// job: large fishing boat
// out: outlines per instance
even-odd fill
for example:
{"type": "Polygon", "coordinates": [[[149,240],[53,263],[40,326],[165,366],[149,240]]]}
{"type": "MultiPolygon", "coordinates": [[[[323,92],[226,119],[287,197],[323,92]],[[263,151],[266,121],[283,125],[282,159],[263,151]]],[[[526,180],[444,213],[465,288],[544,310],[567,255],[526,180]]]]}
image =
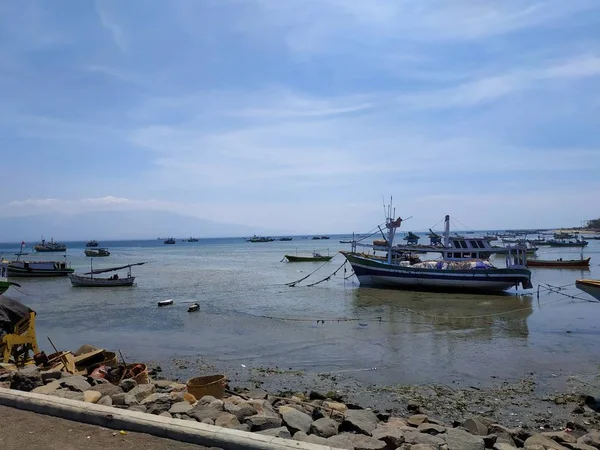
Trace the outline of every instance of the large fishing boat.
{"type": "Polygon", "coordinates": [[[98,241],[94,240],[91,240],[86,243],[86,247],[98,247],[99,245],[98,241]]]}
{"type": "Polygon", "coordinates": [[[90,271],[81,275],[77,274],[70,274],[69,277],[71,282],[74,287],[116,287],[131,286],[134,284],[135,278],[131,273],[131,267],[146,264],[144,262],[115,267],[93,270],[92,261],[90,263],[90,271]],[[109,277],[95,277],[94,275],[113,272],[116,272],[127,268],[127,273],[125,277],[119,277],[118,272],[109,277]]]}
{"type": "Polygon", "coordinates": [[[104,248],[91,248],[89,249],[85,249],[84,252],[87,257],[106,257],[110,256],[110,252],[108,249],[104,248]]]}
{"type": "Polygon", "coordinates": [[[168,238],[164,240],[164,244],[172,244],[170,245],[176,244],[176,240],[173,238],[168,238]]]}
{"type": "Polygon", "coordinates": [[[274,238],[254,235],[254,236],[246,240],[248,242],[256,243],[273,242],[274,240],[274,238]]]}
{"type": "Polygon", "coordinates": [[[67,249],[66,245],[56,242],[52,238],[49,243],[42,238],[41,243],[34,245],[34,250],[37,252],[65,252],[67,249]]]}
{"type": "Polygon", "coordinates": [[[23,252],[24,242],[22,242],[20,251],[16,254],[16,258],[10,261],[2,261],[8,265],[8,277],[55,277],[66,276],[75,271],[73,270],[67,262],[66,257],[62,260],[47,261],[29,260],[22,260],[20,257],[28,254],[23,252]]]}
{"type": "Polygon", "coordinates": [[[600,280],[586,279],[577,279],[576,282],[576,287],[590,295],[596,299],[600,301],[600,280]]]}
{"type": "Polygon", "coordinates": [[[526,289],[532,288],[530,279],[531,273],[526,266],[526,254],[523,246],[506,247],[506,268],[496,268],[484,256],[493,250],[485,238],[469,238],[465,239],[457,237],[450,238],[450,217],[446,215],[443,247],[432,247],[432,251],[442,253],[442,259],[415,263],[404,260],[404,253],[414,250],[414,246],[393,246],[396,231],[402,224],[402,218],[393,219],[393,210],[390,205],[387,211],[386,224],[387,232],[385,238],[387,255],[385,261],[378,260],[356,253],[356,243],[353,243],[351,252],[342,252],[350,263],[361,285],[388,288],[452,291],[456,290],[486,293],[500,292],[519,285],[526,289]]]}

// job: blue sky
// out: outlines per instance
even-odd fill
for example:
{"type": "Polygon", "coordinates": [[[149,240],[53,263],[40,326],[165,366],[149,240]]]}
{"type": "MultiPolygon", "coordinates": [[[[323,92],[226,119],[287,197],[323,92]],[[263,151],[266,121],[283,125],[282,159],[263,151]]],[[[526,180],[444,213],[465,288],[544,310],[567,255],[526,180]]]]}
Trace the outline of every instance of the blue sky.
{"type": "Polygon", "coordinates": [[[381,196],[393,194],[399,215],[414,216],[412,228],[428,228],[448,213],[473,228],[568,226],[599,216],[600,168],[600,6],[599,0],[488,0],[377,0],[315,0],[33,1],[0,3],[0,142],[4,192],[0,218],[52,212],[66,214],[102,210],[167,210],[218,221],[310,233],[365,230],[382,221],[381,196]]]}

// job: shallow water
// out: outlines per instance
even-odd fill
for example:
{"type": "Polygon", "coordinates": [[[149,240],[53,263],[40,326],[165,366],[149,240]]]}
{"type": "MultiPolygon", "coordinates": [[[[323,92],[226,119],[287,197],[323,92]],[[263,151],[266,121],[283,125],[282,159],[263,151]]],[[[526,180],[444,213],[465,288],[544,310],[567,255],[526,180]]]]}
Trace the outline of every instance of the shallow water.
{"type": "MultiPolygon", "coordinates": [[[[83,343],[122,350],[128,359],[166,361],[176,358],[202,358],[223,367],[279,366],[286,369],[343,373],[369,383],[483,382],[493,377],[516,378],[532,372],[547,374],[591,373],[596,370],[600,354],[599,305],[572,285],[576,278],[600,278],[600,241],[591,241],[584,254],[592,257],[591,271],[532,269],[534,286],[544,282],[555,286],[569,285],[559,294],[542,290],[538,300],[536,290],[495,296],[391,291],[358,287],[352,279],[345,281],[343,269],[328,281],[309,288],[304,284],[327,277],[345,261],[339,254],[306,281],[293,288],[284,285],[320,268],[321,263],[281,263],[284,253],[310,254],[313,249],[325,253],[349,248],[337,236],[326,242],[297,238],[290,242],[247,243],[240,239],[211,239],[166,245],[159,241],[102,242],[112,253],[110,257],[93,259],[95,268],[145,261],[149,264],[133,268],[137,286],[130,288],[98,289],[73,288],[67,279],[17,279],[23,288],[5,293],[37,310],[37,336],[42,349],[50,350],[46,335],[60,348],[75,349],[83,343]],[[158,309],[157,301],[173,297],[175,305],[158,309]],[[187,313],[188,304],[195,301],[202,307],[198,313],[187,313]],[[568,298],[565,293],[585,300],[568,298]]],[[[88,270],[90,260],[83,255],[84,243],[69,243],[68,258],[76,270],[88,270]]],[[[580,250],[540,248],[539,258],[579,258],[580,250]]],[[[0,245],[5,257],[17,250],[13,245],[0,245]]],[[[46,254],[30,258],[59,259],[60,254],[46,254]]]]}

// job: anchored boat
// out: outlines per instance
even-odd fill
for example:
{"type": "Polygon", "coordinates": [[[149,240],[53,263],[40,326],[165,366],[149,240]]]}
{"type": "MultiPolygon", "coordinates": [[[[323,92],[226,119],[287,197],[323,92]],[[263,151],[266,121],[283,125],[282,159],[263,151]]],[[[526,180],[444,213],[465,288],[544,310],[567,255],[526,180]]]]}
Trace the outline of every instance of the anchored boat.
{"type": "Polygon", "coordinates": [[[37,252],[65,252],[67,249],[66,245],[56,242],[52,238],[49,243],[42,239],[41,243],[35,245],[33,249],[37,252]]]}
{"type": "Polygon", "coordinates": [[[576,287],[590,295],[596,299],[600,301],[600,280],[586,279],[577,279],[576,282],[576,287]]]}
{"type": "Polygon", "coordinates": [[[62,260],[48,261],[26,260],[21,260],[21,256],[27,255],[27,253],[23,253],[24,242],[22,242],[20,251],[16,254],[16,258],[11,261],[2,261],[8,264],[8,277],[55,277],[66,276],[74,272],[74,271],[67,262],[66,257],[62,260]]]}
{"type": "Polygon", "coordinates": [[[414,263],[405,260],[404,253],[414,250],[414,246],[398,247],[393,246],[396,230],[401,226],[402,218],[393,219],[393,210],[390,205],[387,210],[386,224],[387,232],[385,239],[387,255],[384,261],[363,256],[356,252],[356,244],[352,244],[352,252],[342,252],[350,263],[361,285],[387,288],[453,291],[457,290],[485,293],[500,292],[521,285],[526,289],[532,288],[530,279],[531,273],[526,266],[526,254],[522,246],[506,247],[506,268],[497,268],[483,257],[495,252],[484,238],[469,238],[453,237],[451,241],[449,228],[450,216],[446,215],[443,247],[432,247],[431,251],[442,252],[442,259],[414,263]],[[475,243],[474,247],[468,244],[471,240],[475,243]]]}
{"type": "Polygon", "coordinates": [[[91,249],[85,249],[84,252],[87,257],[106,257],[110,256],[110,252],[108,249],[104,248],[93,248],[91,249]]]}
{"type": "Polygon", "coordinates": [[[316,252],[313,252],[312,256],[285,255],[285,258],[290,262],[323,262],[330,261],[334,256],[325,256],[320,254],[316,252]]]}
{"type": "Polygon", "coordinates": [[[91,240],[86,243],[86,247],[98,247],[99,245],[98,241],[94,240],[91,240]]]}
{"type": "Polygon", "coordinates": [[[71,282],[74,287],[116,287],[131,286],[134,284],[135,278],[131,273],[131,267],[145,264],[145,262],[130,264],[122,266],[102,269],[93,270],[92,261],[90,263],[91,268],[90,271],[81,275],[77,274],[70,274],[69,277],[71,282]],[[94,275],[119,271],[127,268],[127,275],[124,277],[119,277],[118,272],[109,277],[95,277],[94,275]]]}
{"type": "Polygon", "coordinates": [[[588,268],[590,263],[591,257],[586,258],[588,259],[572,260],[563,260],[562,258],[555,260],[527,259],[527,265],[530,267],[538,267],[561,268],[588,268]]]}

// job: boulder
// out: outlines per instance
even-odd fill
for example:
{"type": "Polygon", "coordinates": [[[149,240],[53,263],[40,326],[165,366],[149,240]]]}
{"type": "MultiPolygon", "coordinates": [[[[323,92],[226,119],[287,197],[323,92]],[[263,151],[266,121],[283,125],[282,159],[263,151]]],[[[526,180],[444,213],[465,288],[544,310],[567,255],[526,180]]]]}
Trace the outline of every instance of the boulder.
{"type": "Polygon", "coordinates": [[[293,435],[293,439],[302,442],[306,442],[321,445],[329,446],[327,439],[313,434],[307,435],[306,433],[302,432],[299,431],[293,435]]]}
{"type": "Polygon", "coordinates": [[[224,411],[224,402],[221,400],[218,399],[213,401],[207,406],[217,409],[221,409],[219,410],[224,411]]]}
{"type": "Polygon", "coordinates": [[[124,389],[128,394],[133,396],[140,402],[150,395],[155,392],[155,386],[152,384],[141,384],[128,391],[124,389]]]}
{"type": "Polygon", "coordinates": [[[517,450],[517,447],[511,445],[506,443],[495,443],[493,447],[492,446],[493,450],[517,450]]]}
{"type": "Polygon", "coordinates": [[[166,389],[170,388],[175,384],[177,384],[175,382],[168,380],[154,380],[153,383],[158,389],[166,389]]]}
{"type": "Polygon", "coordinates": [[[480,436],[476,436],[464,430],[456,428],[447,429],[446,438],[446,442],[449,450],[484,450],[485,448],[484,440],[480,436]]]}
{"type": "Polygon", "coordinates": [[[416,414],[411,416],[410,416],[407,421],[408,425],[415,427],[417,427],[423,423],[427,423],[428,419],[427,415],[423,414],[416,414]]]}
{"type": "Polygon", "coordinates": [[[130,411],[140,412],[145,413],[147,412],[147,410],[146,406],[137,404],[136,405],[132,405],[127,409],[130,411]]]}
{"type": "Polygon", "coordinates": [[[333,410],[341,413],[344,414],[348,411],[348,407],[343,403],[331,401],[324,401],[322,405],[325,408],[333,410]]]}
{"type": "Polygon", "coordinates": [[[204,405],[208,405],[214,401],[217,400],[215,397],[208,395],[201,397],[198,401],[199,404],[204,405]]]}
{"type": "Polygon", "coordinates": [[[148,414],[160,415],[164,412],[168,412],[171,406],[170,402],[168,401],[157,401],[152,403],[148,403],[141,406],[146,406],[148,414]]]}
{"type": "Polygon", "coordinates": [[[99,392],[90,390],[83,392],[83,401],[89,403],[96,403],[100,400],[102,396],[99,392]]]}
{"type": "Polygon", "coordinates": [[[480,419],[476,418],[470,418],[464,421],[463,426],[468,432],[474,435],[483,436],[488,435],[488,428],[480,419]]]}
{"type": "Polygon", "coordinates": [[[526,448],[533,447],[537,445],[547,450],[569,450],[564,446],[551,439],[551,438],[544,435],[537,433],[525,440],[524,447],[526,448]]]}
{"type": "Polygon", "coordinates": [[[36,388],[44,385],[40,373],[36,371],[32,371],[24,372],[15,372],[12,376],[10,380],[10,389],[20,390],[21,391],[30,392],[36,388]]]}
{"type": "Polygon", "coordinates": [[[596,430],[594,430],[580,437],[577,441],[578,444],[583,444],[591,446],[600,449],[600,432],[596,430]]]}
{"type": "Polygon", "coordinates": [[[128,378],[123,380],[119,383],[119,387],[125,392],[128,392],[135,388],[138,385],[136,381],[133,379],[128,378]]]}
{"type": "Polygon", "coordinates": [[[347,431],[361,433],[370,436],[373,430],[377,427],[379,420],[373,412],[369,410],[349,410],[345,415],[344,420],[340,426],[340,431],[347,431]]]}
{"type": "Polygon", "coordinates": [[[240,425],[239,421],[235,415],[228,413],[222,413],[215,421],[215,425],[226,428],[236,429],[240,425]]]}
{"type": "Polygon", "coordinates": [[[111,398],[113,405],[118,406],[125,405],[125,397],[130,394],[125,393],[121,393],[119,394],[111,395],[111,398]]]}
{"type": "Polygon", "coordinates": [[[415,429],[407,429],[403,431],[406,444],[421,444],[432,445],[438,447],[446,443],[446,434],[433,435],[422,433],[415,429]]]}
{"type": "Polygon", "coordinates": [[[247,417],[254,415],[258,413],[256,409],[247,403],[243,403],[233,404],[225,402],[224,406],[224,410],[229,413],[235,415],[239,421],[243,421],[247,417]]]}
{"type": "Polygon", "coordinates": [[[446,427],[439,425],[428,423],[421,423],[417,428],[421,433],[425,433],[433,435],[441,434],[446,432],[446,427]]]}
{"type": "Polygon", "coordinates": [[[41,394],[45,394],[46,395],[57,390],[61,388],[61,384],[59,380],[54,380],[45,385],[37,387],[30,392],[41,394]]]}
{"type": "Polygon", "coordinates": [[[90,388],[90,390],[98,392],[102,394],[102,396],[111,396],[119,394],[124,392],[121,388],[112,384],[108,383],[109,384],[102,384],[96,385],[90,388]]]}
{"type": "Polygon", "coordinates": [[[555,431],[553,432],[546,432],[540,433],[543,435],[559,443],[577,443],[577,438],[571,434],[565,431],[555,431]]]}
{"type": "Polygon", "coordinates": [[[282,419],[278,415],[258,414],[246,418],[245,421],[250,427],[250,431],[262,431],[268,429],[281,427],[282,423],[282,419]]]}
{"type": "Polygon", "coordinates": [[[410,446],[410,450],[437,450],[441,448],[441,447],[436,446],[429,444],[415,444],[410,446]]]}
{"type": "Polygon", "coordinates": [[[386,443],[369,436],[361,434],[341,433],[341,434],[328,438],[327,442],[330,447],[352,450],[384,450],[386,447],[386,443]]]}
{"type": "Polygon", "coordinates": [[[597,448],[586,444],[576,443],[573,443],[566,445],[569,449],[574,450],[597,450],[597,448]]]}
{"type": "Polygon", "coordinates": [[[172,414],[183,414],[188,412],[192,409],[193,409],[192,405],[184,401],[181,402],[173,403],[169,411],[172,414]]]}
{"type": "Polygon", "coordinates": [[[124,397],[124,405],[128,406],[139,405],[140,402],[139,401],[136,397],[137,396],[127,393],[126,393],[124,397]]]}
{"type": "Polygon", "coordinates": [[[266,391],[257,389],[255,390],[251,390],[245,394],[248,398],[255,399],[263,400],[267,398],[268,393],[266,391]]]}
{"type": "Polygon", "coordinates": [[[301,412],[294,408],[289,406],[279,406],[279,413],[284,423],[290,431],[290,433],[295,433],[298,431],[308,432],[311,425],[313,421],[311,416],[302,412],[301,412]]]}
{"type": "Polygon", "coordinates": [[[67,388],[72,391],[81,392],[88,390],[92,387],[85,377],[77,375],[65,379],[61,379],[60,383],[63,388],[67,388]]]}
{"type": "Polygon", "coordinates": [[[112,398],[109,396],[103,396],[97,403],[97,404],[107,406],[112,406],[112,398]]]}
{"type": "Polygon", "coordinates": [[[397,428],[391,427],[386,424],[380,424],[372,433],[372,437],[376,439],[380,440],[386,443],[389,448],[397,448],[401,446],[405,441],[405,437],[403,431],[397,428]]]}
{"type": "Polygon", "coordinates": [[[212,425],[214,425],[214,420],[213,420],[209,418],[206,418],[202,420],[201,423],[212,425]]]}
{"type": "Polygon", "coordinates": [[[57,380],[61,378],[61,374],[63,373],[59,371],[55,371],[49,370],[51,371],[41,372],[40,375],[43,383],[48,383],[54,380],[57,380]]]}
{"type": "Polygon", "coordinates": [[[48,394],[49,395],[72,400],[83,401],[84,397],[82,392],[72,391],[68,389],[64,388],[61,389],[57,390],[56,390],[48,394]]]}
{"type": "Polygon", "coordinates": [[[172,418],[171,414],[165,411],[158,414],[160,417],[172,418]]]}
{"type": "Polygon", "coordinates": [[[270,436],[278,437],[280,438],[291,439],[291,435],[287,427],[280,427],[278,428],[274,428],[266,430],[260,431],[257,433],[260,434],[270,436]]]}
{"type": "Polygon", "coordinates": [[[201,422],[206,419],[210,419],[214,424],[214,420],[220,416],[224,412],[215,408],[211,408],[206,405],[198,405],[186,413],[186,414],[192,417],[201,422]]]}
{"type": "Polygon", "coordinates": [[[168,394],[162,393],[154,393],[149,395],[142,400],[141,399],[140,404],[145,405],[151,403],[157,402],[158,401],[170,403],[170,397],[168,394]]]}
{"type": "Polygon", "coordinates": [[[388,426],[396,428],[400,428],[407,427],[408,425],[406,420],[402,418],[394,417],[392,417],[388,419],[387,424],[388,426]]]}
{"type": "MultiPolygon", "coordinates": [[[[309,428],[308,433],[315,436],[323,438],[328,438],[337,434],[339,424],[334,420],[325,417],[312,422],[309,428]]],[[[293,435],[296,436],[296,434],[293,435]]]]}

